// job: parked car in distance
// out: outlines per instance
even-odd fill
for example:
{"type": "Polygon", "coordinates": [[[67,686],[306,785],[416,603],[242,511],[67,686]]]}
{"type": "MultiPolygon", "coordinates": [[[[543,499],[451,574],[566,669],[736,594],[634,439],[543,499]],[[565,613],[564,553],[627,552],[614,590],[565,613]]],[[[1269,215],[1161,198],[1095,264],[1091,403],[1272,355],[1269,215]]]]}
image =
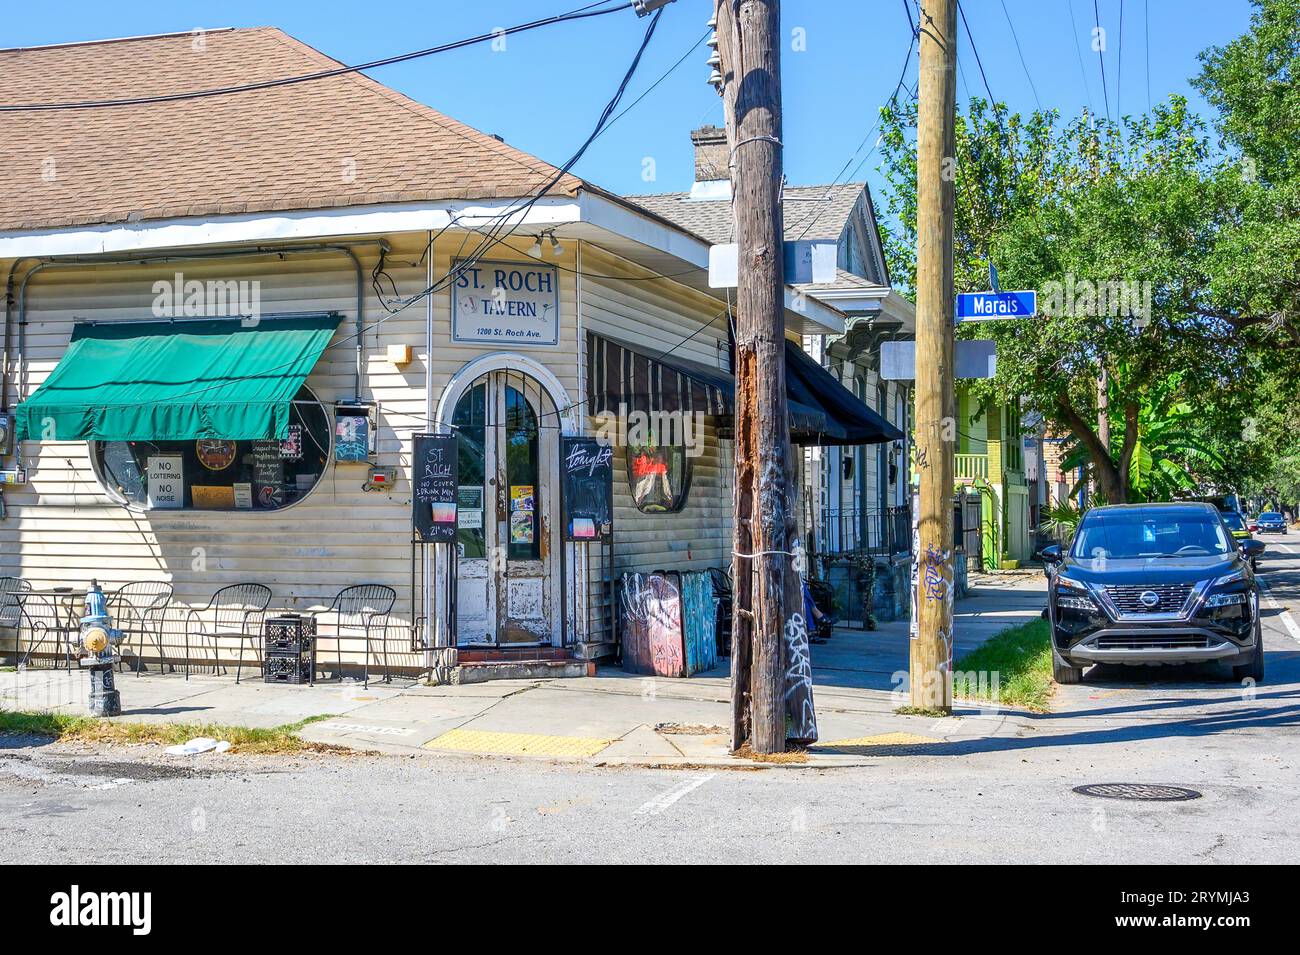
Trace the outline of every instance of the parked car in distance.
{"type": "MultiPolygon", "coordinates": [[[[1242,515],[1235,511],[1221,511],[1220,515],[1234,539],[1239,542],[1251,538],[1251,531],[1242,515]]],[[[1258,558],[1253,556],[1250,560],[1253,571],[1258,569],[1258,558]]],[[[1261,545],[1260,553],[1264,552],[1261,545]]]]}
{"type": "Polygon", "coordinates": [[[1254,523],[1258,533],[1287,533],[1287,527],[1283,515],[1277,512],[1262,512],[1254,523]]]}
{"type": "Polygon", "coordinates": [[[1250,561],[1263,551],[1263,544],[1252,538],[1234,541],[1221,515],[1211,504],[1187,503],[1120,505],[1093,508],[1083,517],[1067,550],[1052,544],[1039,552],[1049,567],[1048,606],[1055,680],[1061,684],[1081,683],[1084,669],[1094,663],[1149,665],[1219,661],[1232,665],[1235,678],[1263,681],[1264,665],[1258,588],[1250,561]]]}

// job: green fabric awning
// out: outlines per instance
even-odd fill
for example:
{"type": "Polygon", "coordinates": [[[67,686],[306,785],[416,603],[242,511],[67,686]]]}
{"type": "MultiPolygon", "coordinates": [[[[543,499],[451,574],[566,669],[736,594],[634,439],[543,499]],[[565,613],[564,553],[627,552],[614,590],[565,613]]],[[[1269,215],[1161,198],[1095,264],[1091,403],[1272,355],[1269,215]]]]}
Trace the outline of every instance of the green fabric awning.
{"type": "Polygon", "coordinates": [[[287,439],[291,402],[333,335],[341,316],[336,313],[263,318],[104,322],[76,325],[68,350],[43,384],[16,409],[18,440],[180,440],[206,438],[233,440],[287,439]]]}

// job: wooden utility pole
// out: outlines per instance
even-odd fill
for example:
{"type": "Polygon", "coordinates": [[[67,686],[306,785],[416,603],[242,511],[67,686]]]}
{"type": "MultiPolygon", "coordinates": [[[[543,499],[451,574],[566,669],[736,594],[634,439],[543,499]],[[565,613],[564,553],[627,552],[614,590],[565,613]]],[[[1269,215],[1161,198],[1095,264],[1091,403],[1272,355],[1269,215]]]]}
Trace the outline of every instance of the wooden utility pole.
{"type": "Polygon", "coordinates": [[[799,578],[792,564],[797,534],[785,382],[783,232],[780,198],[782,173],[779,0],[714,0],[731,171],[738,264],[735,371],[736,385],[735,441],[736,475],[734,507],[732,703],[734,749],[747,740],[757,754],[782,753],[786,742],[785,701],[786,656],[783,641],[788,614],[801,610],[799,578]]]}
{"type": "Polygon", "coordinates": [[[953,515],[954,453],[957,434],[954,393],[953,340],[954,313],[953,228],[955,185],[955,134],[956,0],[921,0],[920,14],[917,158],[916,459],[919,481],[916,628],[910,647],[910,689],[912,705],[950,712],[953,633],[953,515]]]}

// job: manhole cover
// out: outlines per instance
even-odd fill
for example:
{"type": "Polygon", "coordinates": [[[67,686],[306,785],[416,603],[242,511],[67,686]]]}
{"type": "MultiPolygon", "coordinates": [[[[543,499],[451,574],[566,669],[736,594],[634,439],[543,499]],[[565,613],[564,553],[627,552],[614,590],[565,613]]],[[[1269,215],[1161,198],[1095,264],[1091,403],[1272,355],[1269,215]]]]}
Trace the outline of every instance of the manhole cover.
{"type": "Polygon", "coordinates": [[[1184,787],[1154,784],[1124,783],[1108,783],[1106,784],[1091,784],[1074,787],[1072,791],[1079,794],[1101,798],[1140,801],[1184,801],[1202,798],[1200,792],[1184,787]]]}

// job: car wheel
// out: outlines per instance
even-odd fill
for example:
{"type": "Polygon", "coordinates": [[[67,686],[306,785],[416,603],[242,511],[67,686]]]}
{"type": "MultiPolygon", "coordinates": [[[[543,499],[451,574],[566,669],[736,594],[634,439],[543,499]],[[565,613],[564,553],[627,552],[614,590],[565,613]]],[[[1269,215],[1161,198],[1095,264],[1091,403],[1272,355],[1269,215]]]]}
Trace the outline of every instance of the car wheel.
{"type": "Polygon", "coordinates": [[[1060,659],[1057,654],[1053,652],[1053,678],[1058,684],[1065,685],[1081,684],[1083,680],[1083,668],[1069,665],[1060,659]]]}
{"type": "Polygon", "coordinates": [[[1262,683],[1264,679],[1264,653],[1262,637],[1262,629],[1257,621],[1255,634],[1256,640],[1255,653],[1250,663],[1233,666],[1233,677],[1238,680],[1252,679],[1256,683],[1262,683]]]}

